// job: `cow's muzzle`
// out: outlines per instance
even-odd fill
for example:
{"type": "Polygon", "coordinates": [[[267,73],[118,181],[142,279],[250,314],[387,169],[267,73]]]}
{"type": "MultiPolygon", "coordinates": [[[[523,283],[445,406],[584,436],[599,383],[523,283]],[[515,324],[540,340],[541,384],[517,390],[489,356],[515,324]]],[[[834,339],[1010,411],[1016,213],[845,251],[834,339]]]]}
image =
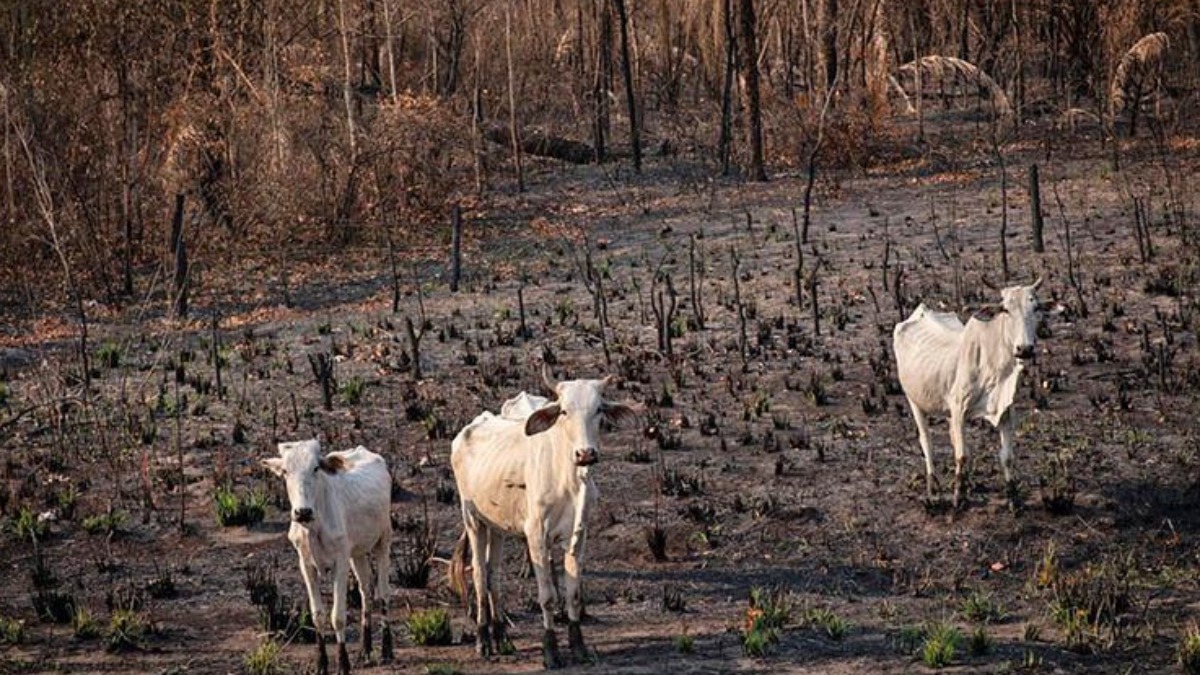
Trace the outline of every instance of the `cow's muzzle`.
{"type": "Polygon", "coordinates": [[[1023,360],[1028,360],[1033,358],[1035,354],[1035,348],[1031,345],[1026,345],[1022,346],[1016,347],[1014,356],[1018,359],[1023,360]]]}
{"type": "Polygon", "coordinates": [[[292,515],[292,521],[299,523],[310,523],[313,519],[313,509],[309,508],[300,508],[298,509],[294,509],[292,515]]]}
{"type": "Polygon", "coordinates": [[[596,448],[583,448],[575,450],[575,462],[577,466],[589,466],[598,462],[599,456],[596,448]]]}

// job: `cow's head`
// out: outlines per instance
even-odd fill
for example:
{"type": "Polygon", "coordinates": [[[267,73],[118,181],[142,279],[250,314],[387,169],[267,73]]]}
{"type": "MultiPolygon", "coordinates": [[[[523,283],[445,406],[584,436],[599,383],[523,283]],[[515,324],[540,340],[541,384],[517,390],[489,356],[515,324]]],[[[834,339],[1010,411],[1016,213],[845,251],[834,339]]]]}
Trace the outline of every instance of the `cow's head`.
{"type": "Polygon", "coordinates": [[[289,501],[291,506],[291,518],[294,523],[311,524],[316,516],[315,498],[317,474],[320,472],[335,473],[342,468],[340,457],[321,457],[319,440],[314,439],[303,441],[278,443],[279,457],[262,458],[261,464],[275,474],[285,479],[289,501]]]}
{"type": "Polygon", "coordinates": [[[637,415],[637,409],[632,405],[605,400],[603,396],[605,388],[612,382],[612,376],[599,380],[576,380],[557,383],[552,380],[547,371],[543,368],[543,379],[553,402],[541,408],[530,415],[526,421],[525,435],[532,436],[554,428],[567,439],[566,447],[573,453],[573,460],[577,466],[588,466],[598,461],[598,444],[601,419],[607,419],[615,424],[637,415]]]}
{"type": "Polygon", "coordinates": [[[1046,308],[1037,298],[1036,292],[1043,280],[1039,277],[1032,285],[1008,287],[1002,290],[1002,303],[999,308],[999,312],[1008,324],[1012,341],[1013,355],[1020,360],[1028,360],[1034,356],[1037,337],[1037,329],[1046,308]]]}

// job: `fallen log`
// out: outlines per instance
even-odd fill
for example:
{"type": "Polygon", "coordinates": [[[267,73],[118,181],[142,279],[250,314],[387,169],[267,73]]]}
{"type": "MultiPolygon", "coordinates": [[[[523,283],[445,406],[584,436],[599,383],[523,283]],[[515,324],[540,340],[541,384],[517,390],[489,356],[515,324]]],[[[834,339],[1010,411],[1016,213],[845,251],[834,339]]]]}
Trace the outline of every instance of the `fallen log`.
{"type": "MultiPolygon", "coordinates": [[[[553,158],[575,164],[587,164],[595,160],[595,151],[589,144],[557,136],[548,135],[537,129],[528,129],[522,133],[521,148],[524,153],[537,156],[553,158]]],[[[493,142],[506,145],[510,143],[509,131],[507,127],[495,125],[488,128],[484,134],[486,139],[493,142]]]]}

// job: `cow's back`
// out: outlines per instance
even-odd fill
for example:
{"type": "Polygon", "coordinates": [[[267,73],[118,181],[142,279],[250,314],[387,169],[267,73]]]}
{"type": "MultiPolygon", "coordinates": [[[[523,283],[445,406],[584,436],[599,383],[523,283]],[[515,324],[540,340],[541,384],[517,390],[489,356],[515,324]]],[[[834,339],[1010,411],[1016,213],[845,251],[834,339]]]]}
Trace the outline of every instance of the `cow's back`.
{"type": "Polygon", "coordinates": [[[524,436],[524,422],[508,419],[485,411],[458,433],[452,443],[451,462],[458,490],[464,507],[491,524],[509,532],[518,533],[523,530],[526,511],[527,471],[532,441],[524,436]]]}
{"type": "Polygon", "coordinates": [[[946,411],[946,399],[954,382],[964,326],[954,313],[934,312],[921,303],[909,317],[895,326],[893,333],[893,347],[897,364],[897,377],[908,399],[927,413],[946,411]]]}
{"type": "Polygon", "coordinates": [[[337,458],[342,462],[342,469],[329,478],[335,482],[336,488],[333,492],[341,500],[347,533],[350,537],[352,548],[358,551],[371,547],[381,534],[381,528],[390,526],[391,477],[385,460],[379,455],[360,446],[351,450],[328,453],[327,460],[337,458]]]}

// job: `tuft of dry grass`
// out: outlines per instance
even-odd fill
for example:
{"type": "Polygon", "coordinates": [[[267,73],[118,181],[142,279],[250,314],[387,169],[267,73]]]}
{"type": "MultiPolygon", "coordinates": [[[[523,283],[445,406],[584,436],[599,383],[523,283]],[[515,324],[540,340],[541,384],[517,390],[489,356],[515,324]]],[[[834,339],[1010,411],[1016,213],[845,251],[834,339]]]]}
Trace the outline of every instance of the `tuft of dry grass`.
{"type": "MultiPolygon", "coordinates": [[[[929,55],[900,66],[899,71],[903,73],[913,73],[920,68],[923,82],[928,80],[943,81],[957,78],[975,84],[988,91],[993,107],[998,115],[1007,116],[1013,112],[1010,101],[1003,88],[999,86],[991,76],[970,62],[954,57],[938,55],[929,55]]],[[[917,91],[918,97],[922,93],[917,91]]]]}

